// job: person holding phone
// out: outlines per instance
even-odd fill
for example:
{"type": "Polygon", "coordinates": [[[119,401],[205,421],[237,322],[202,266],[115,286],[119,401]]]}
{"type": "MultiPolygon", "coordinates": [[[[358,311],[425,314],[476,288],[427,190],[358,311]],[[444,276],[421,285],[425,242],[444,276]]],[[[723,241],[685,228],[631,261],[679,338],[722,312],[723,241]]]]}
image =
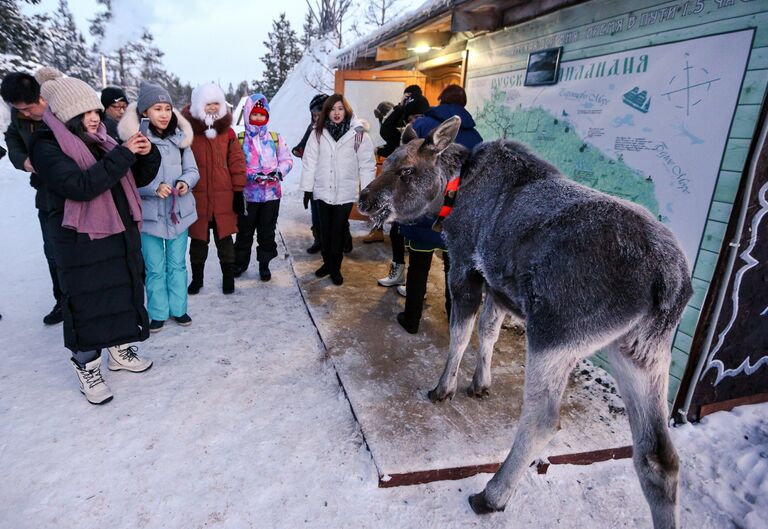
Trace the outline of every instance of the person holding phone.
{"type": "Polygon", "coordinates": [[[101,349],[108,349],[108,369],[142,373],[152,366],[152,361],[137,355],[137,347],[126,344],[147,339],[149,323],[144,304],[143,266],[139,227],[142,220],[141,200],[137,188],[151,182],[160,168],[160,154],[147,138],[136,132],[120,146],[108,135],[99,115],[103,109],[97,93],[83,81],[63,75],[53,68],[44,68],[35,73],[48,107],[42,117],[43,123],[32,138],[30,158],[40,177],[45,180],[49,215],[46,221],[52,237],[58,275],[61,279],[64,345],[73,352],[71,361],[80,384],[80,390],[91,404],[102,404],[113,397],[101,374],[101,349]]]}
{"type": "Polygon", "coordinates": [[[149,184],[139,188],[143,207],[142,246],[146,272],[147,307],[150,319],[149,332],[158,332],[163,328],[165,321],[171,318],[180,326],[188,326],[193,321],[187,312],[187,279],[186,258],[188,229],[197,219],[195,199],[190,190],[198,183],[199,175],[193,152],[190,148],[193,138],[191,125],[180,113],[174,110],[169,93],[158,85],[142,82],[140,86],[137,101],[129,105],[123,118],[118,125],[118,132],[121,138],[126,139],[147,126],[146,136],[160,151],[162,162],[155,178],[149,184]]]}

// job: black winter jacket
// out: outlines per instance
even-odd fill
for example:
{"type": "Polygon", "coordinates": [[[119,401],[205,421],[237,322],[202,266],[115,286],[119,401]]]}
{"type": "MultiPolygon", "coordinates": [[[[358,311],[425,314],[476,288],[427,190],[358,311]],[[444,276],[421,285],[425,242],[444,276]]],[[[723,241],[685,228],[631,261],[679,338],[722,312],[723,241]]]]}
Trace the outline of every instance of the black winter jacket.
{"type": "Polygon", "coordinates": [[[398,104],[390,111],[383,121],[380,128],[380,134],[387,144],[378,148],[377,153],[378,155],[386,158],[395,150],[400,146],[401,134],[401,130],[404,125],[403,120],[403,106],[398,104]]]}
{"type": "Polygon", "coordinates": [[[148,337],[148,317],[144,305],[144,269],[138,225],[131,218],[128,202],[119,180],[131,168],[138,188],[149,184],[155,176],[161,164],[159,151],[154,145],[151,152],[144,156],[135,156],[127,147],[119,146],[108,153],[92,150],[98,162],[85,171],[63,152],[49,129],[43,126],[32,140],[32,162],[46,186],[49,211],[48,228],[52,236],[55,257],[63,294],[62,301],[65,346],[73,351],[86,351],[143,340],[148,337]],[[89,201],[107,190],[111,192],[120,216],[126,228],[124,232],[92,241],[89,236],[62,227],[65,199],[89,201]]]}
{"type": "MultiPolygon", "coordinates": [[[[8,150],[10,160],[15,168],[22,171],[27,171],[24,167],[24,161],[30,156],[32,137],[42,123],[41,121],[36,121],[23,118],[16,109],[12,107],[10,123],[5,133],[5,139],[8,150]]],[[[30,173],[30,185],[36,190],[35,201],[36,208],[43,211],[47,211],[46,194],[43,183],[37,173],[30,173]]]]}

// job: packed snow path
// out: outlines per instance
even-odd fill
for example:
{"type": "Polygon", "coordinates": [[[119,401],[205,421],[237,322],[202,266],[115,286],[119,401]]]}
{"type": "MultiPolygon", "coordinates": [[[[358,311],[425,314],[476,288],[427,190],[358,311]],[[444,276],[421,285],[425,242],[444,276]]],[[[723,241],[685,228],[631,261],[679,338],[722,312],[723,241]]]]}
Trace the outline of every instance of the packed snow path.
{"type": "MultiPolygon", "coordinates": [[[[53,304],[32,195],[25,175],[12,169],[6,158],[0,161],[0,179],[5,187],[0,195],[0,279],[0,352],[0,529],[75,528],[347,528],[625,528],[650,527],[650,516],[630,461],[622,460],[585,467],[553,466],[545,477],[530,470],[504,513],[479,518],[468,509],[467,495],[482,489],[490,475],[418,486],[379,490],[375,468],[302,301],[288,258],[273,260],[273,280],[266,285],[253,278],[238,281],[235,295],[222,296],[214,245],[209,257],[204,290],[189,300],[193,326],[184,329],[171,323],[139,347],[156,361],[153,369],[143,374],[104,372],[116,398],[102,407],[91,406],[79,393],[58,326],[45,328],[41,320],[53,304]]],[[[682,461],[682,526],[700,529],[763,528],[768,515],[768,404],[710,416],[702,425],[676,429],[673,433],[682,461]]],[[[304,214],[295,193],[285,197],[282,215],[304,214]]]]}

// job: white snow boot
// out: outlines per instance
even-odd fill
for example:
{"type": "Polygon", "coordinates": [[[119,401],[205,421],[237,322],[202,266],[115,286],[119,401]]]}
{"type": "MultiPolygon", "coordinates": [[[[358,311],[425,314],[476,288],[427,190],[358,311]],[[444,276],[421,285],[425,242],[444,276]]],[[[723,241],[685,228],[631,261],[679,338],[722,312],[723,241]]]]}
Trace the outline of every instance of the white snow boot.
{"type": "Polygon", "coordinates": [[[406,283],[405,264],[399,264],[392,261],[388,276],[377,280],[378,284],[382,286],[387,287],[398,285],[403,285],[406,283]]]}
{"type": "Polygon", "coordinates": [[[141,357],[135,353],[138,351],[136,346],[121,345],[121,346],[108,347],[108,367],[110,371],[125,370],[133,372],[142,372],[148,370],[152,365],[152,360],[141,357]]]}
{"type": "Polygon", "coordinates": [[[102,404],[107,402],[113,398],[113,394],[104,381],[100,371],[101,361],[101,357],[88,362],[82,369],[73,359],[71,361],[79,380],[80,390],[91,404],[102,404]]]}

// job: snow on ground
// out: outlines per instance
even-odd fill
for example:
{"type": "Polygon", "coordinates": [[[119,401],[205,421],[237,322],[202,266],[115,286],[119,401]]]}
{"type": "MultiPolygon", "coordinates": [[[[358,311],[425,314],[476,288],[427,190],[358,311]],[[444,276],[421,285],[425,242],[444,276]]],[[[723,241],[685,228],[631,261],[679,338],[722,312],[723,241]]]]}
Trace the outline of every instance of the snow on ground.
{"type": "MultiPolygon", "coordinates": [[[[467,494],[481,490],[490,475],[416,486],[379,490],[375,467],[302,301],[288,257],[283,254],[273,262],[273,281],[263,285],[250,271],[233,296],[222,296],[214,249],[209,257],[202,294],[190,298],[191,328],[170,325],[139,347],[156,362],[148,373],[105,372],[115,400],[101,407],[90,406],[78,391],[59,326],[45,328],[40,319],[53,305],[28,176],[13,169],[5,158],[1,161],[0,238],[4,249],[0,261],[0,351],[0,529],[75,528],[331,528],[625,528],[650,527],[650,516],[630,461],[622,460],[588,466],[554,466],[545,477],[528,471],[505,512],[481,518],[469,511],[467,494]]],[[[702,423],[672,430],[682,461],[682,515],[683,527],[763,529],[768,518],[768,404],[708,416],[702,423]]],[[[296,197],[285,200],[280,216],[306,215],[296,197]]]]}

